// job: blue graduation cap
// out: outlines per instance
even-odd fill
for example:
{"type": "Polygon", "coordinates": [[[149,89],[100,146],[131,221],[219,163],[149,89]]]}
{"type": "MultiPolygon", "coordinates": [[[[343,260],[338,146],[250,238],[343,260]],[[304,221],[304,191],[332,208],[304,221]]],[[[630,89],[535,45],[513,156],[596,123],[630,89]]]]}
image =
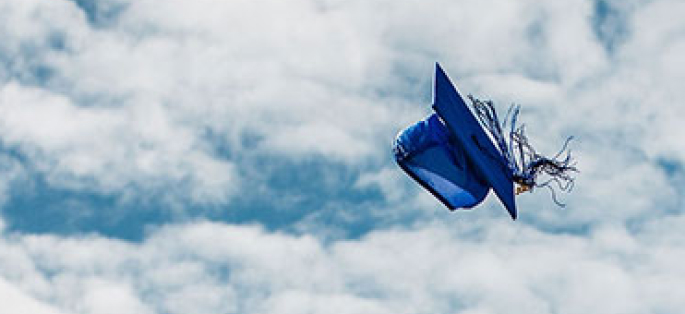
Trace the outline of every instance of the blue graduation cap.
{"type": "Polygon", "coordinates": [[[436,63],[436,69],[434,85],[433,106],[435,113],[400,132],[395,141],[393,149],[397,163],[410,176],[430,192],[451,210],[459,208],[471,208],[483,201],[491,188],[514,220],[517,216],[514,194],[514,175],[511,168],[507,166],[507,161],[496,147],[439,64],[436,63]]]}

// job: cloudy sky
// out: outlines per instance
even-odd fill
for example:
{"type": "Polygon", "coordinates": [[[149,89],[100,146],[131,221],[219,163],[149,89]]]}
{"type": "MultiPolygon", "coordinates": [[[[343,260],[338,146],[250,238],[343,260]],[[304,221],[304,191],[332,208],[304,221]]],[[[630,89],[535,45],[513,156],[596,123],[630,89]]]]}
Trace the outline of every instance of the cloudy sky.
{"type": "Polygon", "coordinates": [[[547,1],[472,0],[374,1],[350,0],[0,0],[0,313],[164,313],[394,313],[678,313],[685,307],[685,148],[681,130],[685,116],[685,2],[678,0],[569,0],[547,1]],[[574,192],[562,196],[566,209],[556,208],[546,191],[518,196],[519,218],[515,223],[492,195],[476,210],[451,213],[395,167],[389,145],[397,131],[429,113],[434,62],[440,62],[463,92],[494,100],[501,110],[513,103],[521,104],[529,137],[540,151],[553,154],[568,135],[576,135],[572,147],[580,168],[574,192]]]}

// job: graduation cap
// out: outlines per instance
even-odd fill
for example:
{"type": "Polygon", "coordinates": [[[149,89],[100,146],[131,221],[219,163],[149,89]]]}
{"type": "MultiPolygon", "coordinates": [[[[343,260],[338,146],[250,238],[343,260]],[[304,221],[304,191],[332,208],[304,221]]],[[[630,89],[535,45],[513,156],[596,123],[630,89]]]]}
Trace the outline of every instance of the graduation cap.
{"type": "Polygon", "coordinates": [[[440,65],[436,63],[433,100],[433,108],[435,113],[400,132],[395,141],[393,149],[397,163],[410,176],[430,192],[451,210],[459,208],[471,208],[483,201],[491,188],[514,220],[517,216],[514,194],[514,174],[506,159],[494,144],[465,102],[440,65]]]}

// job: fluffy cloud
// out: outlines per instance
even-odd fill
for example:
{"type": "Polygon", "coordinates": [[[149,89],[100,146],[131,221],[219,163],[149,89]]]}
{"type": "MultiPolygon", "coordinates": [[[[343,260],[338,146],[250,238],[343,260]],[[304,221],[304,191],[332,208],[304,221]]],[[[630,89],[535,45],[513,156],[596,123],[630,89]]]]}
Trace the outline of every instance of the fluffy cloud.
{"type": "Polygon", "coordinates": [[[160,189],[172,189],[189,188],[188,196],[198,203],[204,200],[222,200],[231,190],[229,183],[234,170],[231,163],[214,158],[213,154],[196,142],[189,130],[174,126],[168,119],[164,111],[154,105],[140,106],[130,110],[122,110],[115,108],[85,108],[74,105],[69,99],[37,88],[24,87],[15,83],[8,83],[0,91],[0,114],[4,115],[0,127],[5,145],[19,151],[30,166],[45,174],[51,184],[84,190],[137,193],[149,191],[158,193],[160,189]],[[183,186],[185,181],[189,181],[188,186],[183,186]]]}
{"type": "MultiPolygon", "coordinates": [[[[685,254],[681,246],[683,238],[666,236],[660,230],[650,228],[634,233],[618,225],[606,225],[595,229],[587,236],[544,233],[528,227],[490,221],[464,223],[457,228],[443,224],[422,225],[416,228],[376,231],[358,240],[323,241],[307,235],[299,236],[267,232],[257,227],[243,227],[203,222],[163,228],[152,233],[144,243],[134,244],[94,237],[67,239],[51,236],[13,236],[0,242],[0,274],[38,302],[46,302],[66,313],[188,313],[289,313],[293,311],[319,313],[423,313],[446,312],[473,313],[582,313],[593,312],[618,313],[677,312],[685,299],[680,285],[685,279],[685,270],[678,262],[685,254]]],[[[682,228],[683,219],[668,219],[671,227],[682,228]]]]}
{"type": "Polygon", "coordinates": [[[55,314],[64,313],[42,302],[38,301],[34,298],[29,296],[4,280],[0,277],[0,293],[3,297],[3,307],[2,311],[7,313],[28,314],[55,314]]]}
{"type": "MultiPolygon", "coordinates": [[[[299,0],[284,5],[271,1],[205,1],[193,3],[153,0],[130,2],[11,1],[3,4],[3,44],[0,48],[5,57],[0,122],[3,144],[20,152],[55,187],[137,197],[152,195],[162,199],[189,200],[193,204],[225,204],[253,178],[247,170],[266,157],[298,160],[312,156],[371,172],[383,171],[388,158],[387,144],[397,130],[428,112],[431,62],[440,60],[465,91],[492,98],[502,104],[521,102],[535,142],[543,151],[552,151],[567,134],[579,133],[579,155],[589,176],[586,182],[599,181],[594,175],[605,158],[626,158],[626,152],[637,150],[645,155],[644,163],[631,161],[623,169],[655,167],[654,159],[683,159],[672,131],[680,110],[668,103],[681,98],[676,85],[683,73],[676,57],[681,47],[677,19],[661,18],[680,10],[666,2],[620,4],[565,1],[541,5],[533,1],[513,3],[501,1],[450,3],[439,1],[425,6],[410,2],[394,4],[299,0]],[[600,151],[612,139],[625,146],[617,153],[600,151]]],[[[607,179],[622,182],[618,168],[607,179]]],[[[659,191],[668,182],[657,180],[659,191]]],[[[637,180],[634,188],[644,186],[644,180],[637,180]]],[[[585,182],[592,191],[600,188],[585,182]]]]}
{"type": "MultiPolygon", "coordinates": [[[[199,1],[65,1],[15,0],[0,2],[0,199],[4,205],[0,222],[0,295],[12,298],[0,311],[43,313],[418,313],[449,312],[472,313],[621,313],[676,312],[683,307],[683,224],[684,150],[678,130],[685,111],[677,104],[685,95],[680,85],[685,75],[680,56],[685,55],[684,6],[676,0],[644,1],[477,1],[385,2],[317,0],[199,1]],[[572,145],[581,169],[574,193],[566,196],[567,210],[554,209],[545,192],[518,197],[521,219],[512,225],[492,196],[475,211],[450,214],[393,166],[387,146],[398,130],[429,112],[431,73],[434,61],[440,61],[463,91],[494,99],[500,107],[521,102],[531,141],[544,153],[555,152],[566,135],[577,135],[572,145]],[[107,219],[152,203],[153,211],[215,209],[210,216],[227,220],[254,221],[254,227],[204,222],[147,226],[139,244],[83,233],[31,235],[15,229],[12,200],[24,197],[23,191],[44,180],[49,189],[121,199],[126,208],[113,210],[107,219]]],[[[88,204],[88,210],[111,211],[110,205],[88,204]]],[[[30,219],[40,208],[18,208],[30,219]]],[[[64,210],[67,221],[77,214],[64,210]]]]}

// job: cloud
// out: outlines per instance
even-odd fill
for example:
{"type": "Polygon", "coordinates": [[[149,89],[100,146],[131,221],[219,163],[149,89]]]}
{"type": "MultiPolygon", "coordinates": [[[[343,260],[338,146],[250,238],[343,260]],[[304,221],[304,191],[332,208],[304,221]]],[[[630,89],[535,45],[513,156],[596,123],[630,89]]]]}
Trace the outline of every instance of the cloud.
{"type": "Polygon", "coordinates": [[[3,297],[3,310],[8,313],[27,314],[51,314],[68,313],[66,312],[62,312],[47,304],[36,300],[36,299],[29,296],[11,285],[1,278],[0,279],[0,293],[3,297]]]}
{"type": "MultiPolygon", "coordinates": [[[[171,125],[163,111],[153,105],[137,107],[129,111],[112,108],[85,108],[74,105],[68,98],[35,88],[24,87],[15,83],[8,83],[0,91],[0,111],[4,118],[0,125],[5,145],[19,151],[28,164],[45,175],[50,184],[81,190],[101,191],[106,194],[117,192],[139,193],[147,190],[157,194],[161,188],[181,189],[185,180],[190,182],[188,195],[182,195],[196,202],[215,200],[221,202],[231,190],[229,183],[234,169],[231,163],[215,159],[211,153],[198,146],[186,130],[171,125]]],[[[187,192],[175,191],[181,195],[187,192]]]]}
{"type": "Polygon", "coordinates": [[[461,313],[496,313],[506,310],[513,313],[573,313],[596,312],[616,313],[677,312],[684,300],[679,287],[684,279],[685,271],[678,262],[683,254],[680,237],[665,235],[658,227],[682,228],[683,219],[665,219],[648,229],[635,232],[618,225],[606,225],[593,229],[589,235],[550,234],[525,226],[493,221],[463,223],[462,228],[436,223],[409,229],[381,230],[372,232],[360,239],[325,242],[310,236],[268,232],[258,227],[201,222],[165,227],[154,232],[143,243],[133,244],[98,237],[66,238],[43,236],[6,235],[0,244],[3,250],[0,274],[36,302],[44,302],[64,312],[83,313],[110,313],[130,310],[142,313],[286,313],[290,311],[353,313],[365,312],[384,313],[456,312],[461,313]]]}
{"type": "Polygon", "coordinates": [[[53,313],[276,313],[307,312],[364,313],[589,313],[676,312],[683,307],[682,216],[685,151],[679,133],[683,97],[683,6],[677,1],[514,2],[501,0],[382,3],[300,0],[283,3],[276,1],[61,1],[12,1],[0,3],[0,199],[4,204],[0,221],[0,295],[11,295],[14,312],[53,313]],[[544,190],[517,198],[522,218],[512,224],[493,196],[475,210],[450,213],[393,165],[388,145],[398,130],[429,113],[432,63],[439,60],[463,91],[495,100],[499,108],[521,102],[532,143],[543,153],[554,153],[567,135],[577,135],[572,145],[580,169],[575,192],[563,196],[568,208],[555,209],[544,190]],[[127,232],[102,227],[118,223],[137,230],[136,243],[122,240],[127,232]],[[46,226],[39,235],[21,224],[46,226]]]}

